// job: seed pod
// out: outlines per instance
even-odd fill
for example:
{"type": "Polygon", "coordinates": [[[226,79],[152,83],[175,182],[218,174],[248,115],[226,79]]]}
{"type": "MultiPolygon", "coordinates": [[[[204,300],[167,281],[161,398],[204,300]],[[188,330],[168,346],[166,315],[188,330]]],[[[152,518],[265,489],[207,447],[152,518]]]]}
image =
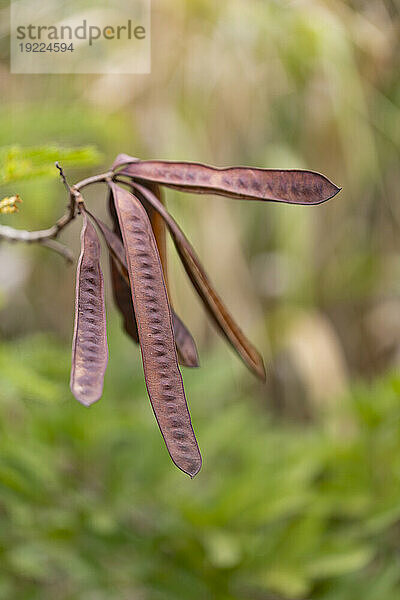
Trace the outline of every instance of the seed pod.
{"type": "Polygon", "coordinates": [[[333,197],[341,190],[320,173],[304,170],[287,170],[241,167],[217,168],[198,163],[159,161],[140,161],[132,158],[130,163],[124,164],[130,158],[124,155],[125,160],[120,159],[118,166],[120,169],[118,174],[156,183],[187,192],[200,193],[210,193],[239,199],[254,200],[264,200],[297,204],[319,204],[333,197]]]}
{"type": "MultiPolygon", "coordinates": [[[[126,332],[138,343],[138,337],[137,326],[130,289],[130,284],[125,252],[122,241],[117,234],[113,232],[98,218],[88,211],[87,212],[97,225],[101,232],[109,250],[111,261],[111,276],[113,279],[113,290],[117,290],[118,293],[114,295],[114,299],[122,314],[124,319],[124,327],[126,332]]],[[[192,336],[187,328],[172,309],[172,316],[174,335],[179,361],[181,365],[189,367],[198,367],[199,363],[196,345],[192,336]]]]}
{"type": "Polygon", "coordinates": [[[132,187],[140,191],[165,220],[185,269],[200,297],[219,330],[231,344],[251,371],[264,381],[266,377],[263,359],[255,348],[247,339],[228,311],[211,284],[193,248],[173,218],[164,207],[148,189],[134,182],[132,187]]]}
{"type": "Polygon", "coordinates": [[[103,283],[103,277],[100,265],[100,244],[94,226],[88,221],[85,211],[82,205],[83,226],[81,236],[81,252],[78,263],[76,281],[75,319],[72,349],[72,365],[70,383],[71,390],[74,395],[82,404],[89,406],[100,398],[102,393],[104,376],[108,358],[108,353],[106,331],[106,320],[103,283]]]}
{"type": "Polygon", "coordinates": [[[157,421],[172,459],[179,468],[193,477],[201,468],[201,457],[193,430],[184,392],[182,379],[178,366],[170,310],[159,257],[155,240],[147,214],[139,200],[129,192],[113,183],[110,183],[124,244],[134,306],[138,327],[139,337],[147,389],[157,421]]]}

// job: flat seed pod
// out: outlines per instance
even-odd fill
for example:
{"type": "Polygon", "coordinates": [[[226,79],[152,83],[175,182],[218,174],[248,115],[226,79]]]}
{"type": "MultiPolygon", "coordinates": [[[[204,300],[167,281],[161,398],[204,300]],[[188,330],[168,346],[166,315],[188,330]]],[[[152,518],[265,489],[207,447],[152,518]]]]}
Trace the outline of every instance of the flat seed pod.
{"type": "Polygon", "coordinates": [[[152,407],[172,460],[179,468],[193,477],[201,469],[201,457],[193,430],[184,392],[182,378],[178,366],[168,298],[164,283],[162,269],[152,229],[146,211],[138,199],[129,192],[113,183],[110,183],[125,248],[132,295],[137,322],[146,383],[152,407]]]}
{"type": "MultiPolygon", "coordinates": [[[[124,327],[126,332],[138,343],[138,337],[137,326],[130,289],[130,284],[125,252],[122,241],[117,234],[113,232],[98,218],[88,211],[87,211],[90,216],[97,225],[101,231],[110,253],[111,265],[111,275],[113,282],[113,290],[118,291],[114,295],[114,299],[122,314],[124,319],[124,327]]],[[[174,335],[179,361],[181,365],[189,367],[198,367],[199,363],[196,345],[192,336],[187,328],[172,309],[172,316],[174,335]]]]}
{"type": "Polygon", "coordinates": [[[100,265],[100,244],[94,227],[88,220],[83,207],[82,206],[83,226],[81,236],[81,252],[78,263],[76,281],[75,318],[72,352],[72,365],[70,383],[71,390],[75,397],[83,404],[88,406],[95,402],[101,397],[105,372],[108,359],[108,353],[106,331],[106,318],[104,298],[103,277],[100,265]]]}
{"type": "MultiPolygon", "coordinates": [[[[216,194],[239,199],[276,201],[294,204],[319,204],[333,197],[341,190],[320,173],[304,170],[287,170],[241,167],[218,168],[198,163],[159,161],[140,161],[133,159],[128,165],[121,159],[118,165],[120,167],[119,174],[128,176],[187,192],[216,194]]],[[[124,155],[127,162],[130,158],[124,155]]]]}
{"type": "Polygon", "coordinates": [[[170,232],[185,269],[206,308],[219,330],[227,339],[251,371],[257,375],[261,380],[266,381],[265,369],[262,357],[252,344],[247,339],[228,311],[211,284],[193,248],[173,218],[153,194],[146,188],[134,182],[133,188],[139,190],[162,216],[170,232]]]}

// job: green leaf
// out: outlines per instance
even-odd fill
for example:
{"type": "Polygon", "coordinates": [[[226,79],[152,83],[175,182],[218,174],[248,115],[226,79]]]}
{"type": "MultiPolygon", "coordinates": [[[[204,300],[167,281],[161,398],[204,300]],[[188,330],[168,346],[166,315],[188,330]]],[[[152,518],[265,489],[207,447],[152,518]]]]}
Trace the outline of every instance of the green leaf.
{"type": "Polygon", "coordinates": [[[63,167],[90,166],[100,162],[101,156],[95,147],[91,146],[87,146],[78,148],[67,148],[56,146],[23,147],[17,146],[0,147],[0,185],[37,177],[58,177],[59,173],[55,166],[55,162],[59,161],[63,167]]]}

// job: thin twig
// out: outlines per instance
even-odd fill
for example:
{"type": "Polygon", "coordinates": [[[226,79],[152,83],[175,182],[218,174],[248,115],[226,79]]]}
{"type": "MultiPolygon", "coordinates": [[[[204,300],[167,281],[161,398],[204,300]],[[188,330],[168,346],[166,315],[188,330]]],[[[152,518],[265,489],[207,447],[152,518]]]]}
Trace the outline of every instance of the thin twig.
{"type": "Polygon", "coordinates": [[[59,163],[58,160],[55,164],[56,168],[59,170],[61,178],[69,194],[71,193],[71,189],[66,179],[63,169],[59,163]]]}
{"type": "Polygon", "coordinates": [[[40,242],[40,245],[44,246],[56,252],[65,258],[68,263],[72,263],[74,259],[74,256],[72,252],[69,248],[57,241],[53,239],[45,239],[40,242]]]}

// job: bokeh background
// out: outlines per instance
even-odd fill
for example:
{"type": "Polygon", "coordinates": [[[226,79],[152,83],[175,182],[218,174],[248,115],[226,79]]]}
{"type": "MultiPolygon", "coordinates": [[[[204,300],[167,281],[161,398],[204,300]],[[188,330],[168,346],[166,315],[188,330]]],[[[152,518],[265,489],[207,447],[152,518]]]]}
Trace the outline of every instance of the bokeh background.
{"type": "MultiPolygon", "coordinates": [[[[204,458],[203,471],[191,482],[169,460],[147,399],[138,350],[122,332],[108,285],[107,303],[110,356],[103,399],[89,411],[77,404],[68,389],[75,270],[46,248],[0,243],[0,599],[9,600],[355,600],[394,600],[400,597],[400,76],[400,7],[396,0],[310,1],[234,0],[152,0],[152,74],[145,76],[10,75],[8,63],[9,25],[7,4],[0,7],[0,146],[95,146],[101,155],[96,165],[66,169],[70,183],[105,169],[120,151],[144,158],[193,160],[223,166],[239,164],[288,168],[308,168],[322,172],[344,189],[331,202],[314,208],[239,201],[167,191],[167,205],[193,243],[219,293],[267,360],[268,385],[259,384],[212,329],[171,248],[169,254],[172,301],[198,341],[202,369],[183,372],[194,425],[204,458]]],[[[55,174],[1,185],[1,197],[17,193],[24,199],[19,215],[1,216],[1,223],[31,229],[50,226],[66,207],[65,191],[55,174]]],[[[106,219],[105,189],[98,185],[87,194],[88,204],[106,219]]],[[[79,222],[62,234],[62,241],[79,254],[79,222]]]]}

